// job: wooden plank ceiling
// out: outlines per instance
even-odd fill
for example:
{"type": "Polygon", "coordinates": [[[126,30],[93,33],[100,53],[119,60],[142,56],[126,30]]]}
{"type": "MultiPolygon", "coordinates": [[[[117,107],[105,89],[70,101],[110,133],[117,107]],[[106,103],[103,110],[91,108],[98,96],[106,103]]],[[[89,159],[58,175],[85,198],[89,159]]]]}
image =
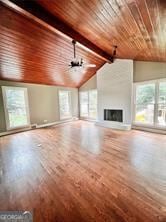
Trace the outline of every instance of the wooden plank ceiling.
{"type": "Polygon", "coordinates": [[[35,21],[33,17],[28,17],[27,15],[23,15],[1,4],[0,13],[0,80],[9,80],[23,82],[46,84],[73,87],[79,87],[91,77],[95,74],[97,70],[105,63],[105,59],[101,58],[95,54],[81,47],[76,45],[76,51],[79,58],[83,58],[86,63],[96,64],[96,68],[88,68],[78,73],[70,73],[68,65],[73,57],[73,52],[72,39],[67,38],[60,33],[50,29],[35,21]]]}
{"type": "Polygon", "coordinates": [[[112,54],[112,45],[118,45],[117,57],[120,58],[147,61],[157,61],[166,62],[166,0],[68,0],[35,0],[24,1],[10,0],[22,7],[27,11],[46,22],[48,26],[44,25],[28,13],[24,13],[20,10],[9,7],[1,3],[0,20],[0,60],[1,64],[0,79],[47,84],[79,87],[96,73],[96,72],[112,54]],[[78,46],[77,49],[78,55],[84,59],[87,63],[92,63],[96,64],[96,68],[87,69],[82,73],[72,74],[68,72],[68,65],[73,55],[71,40],[73,37],[82,44],[97,53],[97,55],[78,46]],[[72,38],[67,38],[55,30],[55,28],[70,36],[72,38]],[[32,2],[31,6],[27,8],[27,3],[32,2]],[[25,6],[20,2],[26,2],[25,6]],[[50,27],[54,27],[53,31],[50,27]]]}
{"type": "Polygon", "coordinates": [[[80,0],[40,0],[35,0],[51,13],[69,24],[69,25],[109,54],[112,54],[112,45],[118,45],[118,52],[117,54],[118,58],[123,58],[147,61],[166,61],[166,0],[80,0]]]}

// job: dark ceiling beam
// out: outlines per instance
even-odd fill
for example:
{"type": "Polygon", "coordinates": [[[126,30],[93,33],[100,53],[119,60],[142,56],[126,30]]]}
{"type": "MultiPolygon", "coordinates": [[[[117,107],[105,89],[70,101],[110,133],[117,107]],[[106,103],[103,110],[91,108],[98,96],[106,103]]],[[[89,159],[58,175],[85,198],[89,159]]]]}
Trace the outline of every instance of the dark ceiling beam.
{"type": "MultiPolygon", "coordinates": [[[[103,58],[104,61],[111,62],[112,60],[112,55],[110,55],[97,46],[87,39],[80,34],[65,23],[58,18],[51,14],[40,5],[34,0],[4,0],[0,0],[3,4],[8,6],[11,8],[10,2],[14,3],[17,6],[41,20],[43,21],[54,28],[73,39],[79,43],[92,51],[96,54],[103,58]]],[[[19,9],[15,10],[18,11],[18,10],[19,9]]]]}

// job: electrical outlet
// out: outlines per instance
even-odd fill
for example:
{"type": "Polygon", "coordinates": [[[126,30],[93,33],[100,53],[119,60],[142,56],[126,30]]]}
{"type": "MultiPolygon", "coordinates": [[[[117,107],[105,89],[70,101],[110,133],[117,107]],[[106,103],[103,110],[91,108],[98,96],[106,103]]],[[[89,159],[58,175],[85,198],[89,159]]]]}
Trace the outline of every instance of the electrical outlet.
{"type": "Polygon", "coordinates": [[[44,120],[44,123],[47,123],[48,121],[49,120],[44,120]]]}

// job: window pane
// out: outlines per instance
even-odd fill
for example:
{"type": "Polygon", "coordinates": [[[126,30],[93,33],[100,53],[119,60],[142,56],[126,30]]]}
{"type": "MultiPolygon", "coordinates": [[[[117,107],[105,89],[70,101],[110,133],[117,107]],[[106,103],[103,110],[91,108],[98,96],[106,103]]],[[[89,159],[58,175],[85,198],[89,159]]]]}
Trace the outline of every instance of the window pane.
{"type": "Polygon", "coordinates": [[[159,85],[159,96],[158,107],[157,118],[158,124],[162,126],[166,126],[166,82],[160,82],[159,85]]]}
{"type": "Polygon", "coordinates": [[[72,117],[71,116],[70,100],[70,92],[68,91],[59,91],[59,95],[60,107],[60,115],[61,119],[68,118],[72,117]]]}
{"type": "Polygon", "coordinates": [[[144,84],[146,85],[141,85],[137,86],[136,91],[136,104],[140,104],[145,105],[152,103],[156,102],[155,101],[155,84],[144,84]]]}
{"type": "Polygon", "coordinates": [[[80,92],[80,100],[81,104],[88,104],[88,92],[80,92]]]}
{"type": "Polygon", "coordinates": [[[138,105],[140,104],[136,105],[136,110],[135,121],[140,123],[153,124],[154,114],[154,104],[142,105],[138,105]]]}
{"type": "Polygon", "coordinates": [[[136,87],[136,103],[135,112],[136,110],[135,117],[135,121],[139,123],[152,124],[154,123],[154,112],[155,94],[155,84],[153,83],[150,83],[146,84],[140,85],[136,87]]]}
{"type": "Polygon", "coordinates": [[[166,104],[166,82],[160,82],[159,87],[159,103],[161,103],[166,104]]]}
{"type": "Polygon", "coordinates": [[[80,107],[80,115],[83,117],[88,117],[88,104],[81,104],[80,107]]]}
{"type": "Polygon", "coordinates": [[[95,119],[97,118],[97,90],[93,90],[89,91],[89,117],[95,119]]]}
{"type": "Polygon", "coordinates": [[[9,121],[9,127],[12,128],[28,125],[27,113],[26,112],[26,106],[24,90],[18,89],[6,89],[6,107],[8,115],[9,121]]]}
{"type": "Polygon", "coordinates": [[[158,109],[157,116],[158,124],[162,126],[166,126],[166,104],[160,104],[158,105],[158,109]]]}
{"type": "Polygon", "coordinates": [[[88,92],[80,92],[80,116],[84,117],[88,117],[88,92]]]}

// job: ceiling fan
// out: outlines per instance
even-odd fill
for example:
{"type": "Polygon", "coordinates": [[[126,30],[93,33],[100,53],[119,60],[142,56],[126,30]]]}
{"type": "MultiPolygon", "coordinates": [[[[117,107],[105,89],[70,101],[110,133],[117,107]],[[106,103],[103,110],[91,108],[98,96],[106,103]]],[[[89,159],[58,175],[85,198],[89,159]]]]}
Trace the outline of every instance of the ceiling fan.
{"type": "MultiPolygon", "coordinates": [[[[83,59],[78,59],[78,57],[76,55],[76,41],[74,40],[72,40],[73,48],[73,54],[74,54],[73,58],[69,64],[68,63],[69,68],[65,71],[72,73],[83,72],[85,71],[85,68],[95,68],[96,66],[96,64],[90,64],[84,63],[83,59]]],[[[109,60],[112,64],[114,62],[116,55],[117,46],[115,45],[113,45],[113,50],[112,55],[109,60]]],[[[64,67],[64,66],[61,62],[61,64],[56,64],[59,65],[64,67]]]]}
{"type": "Polygon", "coordinates": [[[94,64],[88,64],[84,63],[83,59],[81,57],[80,61],[76,56],[76,42],[77,41],[73,40],[72,41],[74,52],[74,56],[72,60],[69,65],[70,69],[73,69],[77,71],[78,69],[83,68],[94,68],[97,66],[94,64]]]}

